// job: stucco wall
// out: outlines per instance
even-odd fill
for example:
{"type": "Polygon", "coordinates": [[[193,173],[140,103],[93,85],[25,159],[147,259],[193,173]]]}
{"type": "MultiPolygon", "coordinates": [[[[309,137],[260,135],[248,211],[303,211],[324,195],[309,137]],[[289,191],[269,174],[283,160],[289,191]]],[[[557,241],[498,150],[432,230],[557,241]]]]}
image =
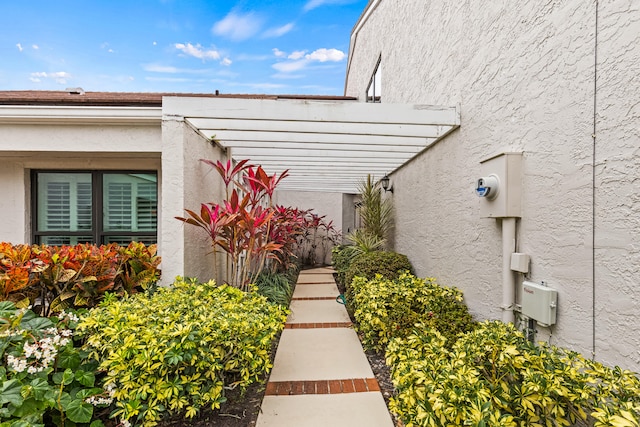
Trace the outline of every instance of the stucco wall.
{"type": "Polygon", "coordinates": [[[596,327],[597,357],[614,360],[627,360],[635,362],[635,371],[640,371],[640,329],[637,325],[637,316],[640,311],[640,61],[640,3],[632,0],[616,0],[609,2],[602,2],[599,19],[598,74],[596,144],[596,222],[595,231],[596,306],[597,320],[596,327]]]}
{"type": "MultiPolygon", "coordinates": [[[[323,219],[326,223],[333,222],[333,225],[337,230],[342,231],[343,206],[343,197],[341,193],[332,193],[300,191],[277,191],[275,200],[278,205],[296,207],[302,209],[313,209],[313,213],[326,217],[323,219]]],[[[332,258],[329,245],[323,247],[319,242],[316,254],[317,263],[330,263],[332,258]]]]}
{"type": "Polygon", "coordinates": [[[214,264],[211,243],[206,234],[199,228],[185,224],[175,219],[176,216],[185,217],[185,208],[200,212],[200,204],[213,201],[221,202],[223,189],[217,173],[208,166],[199,161],[200,157],[215,161],[221,158],[222,152],[180,119],[164,119],[162,127],[162,182],[163,194],[161,214],[161,246],[163,257],[163,284],[168,285],[178,276],[194,277],[200,280],[219,279],[214,277],[214,264]]]}
{"type": "Polygon", "coordinates": [[[532,255],[530,281],[544,281],[559,291],[558,323],[552,328],[539,328],[538,338],[569,347],[608,363],[640,370],[640,328],[636,320],[640,307],[638,260],[640,256],[638,170],[640,152],[638,107],[640,50],[638,3],[620,0],[600,3],[596,169],[595,283],[593,276],[593,151],[595,2],[569,1],[529,2],[462,2],[406,0],[400,9],[395,1],[381,0],[357,36],[348,72],[345,95],[363,97],[380,54],[382,74],[382,102],[461,105],[461,128],[392,174],[396,210],[395,249],[408,255],[420,275],[435,276],[441,284],[461,287],[472,312],[479,318],[501,318],[501,220],[479,218],[479,201],[473,192],[481,161],[503,151],[523,152],[522,219],[518,221],[517,250],[532,255]],[[595,349],[593,345],[593,283],[596,293],[595,349]]]}
{"type": "MultiPolygon", "coordinates": [[[[198,160],[207,159],[213,161],[221,160],[226,163],[226,158],[220,149],[195,132],[191,127],[185,126],[184,169],[184,206],[199,212],[201,203],[212,202],[220,203],[225,199],[224,185],[220,175],[210,166],[198,160]]],[[[223,278],[221,274],[223,270],[222,256],[217,257],[219,277],[215,277],[213,268],[214,262],[210,238],[201,229],[191,226],[185,225],[184,239],[186,243],[185,258],[185,275],[205,280],[214,279],[220,282],[223,278]]]]}
{"type": "Polygon", "coordinates": [[[29,238],[29,232],[28,219],[25,213],[28,209],[28,191],[26,187],[27,181],[25,174],[24,166],[20,163],[4,158],[0,158],[0,184],[0,212],[2,212],[2,221],[0,221],[0,241],[10,242],[16,244],[23,243],[27,243],[29,238]]]}

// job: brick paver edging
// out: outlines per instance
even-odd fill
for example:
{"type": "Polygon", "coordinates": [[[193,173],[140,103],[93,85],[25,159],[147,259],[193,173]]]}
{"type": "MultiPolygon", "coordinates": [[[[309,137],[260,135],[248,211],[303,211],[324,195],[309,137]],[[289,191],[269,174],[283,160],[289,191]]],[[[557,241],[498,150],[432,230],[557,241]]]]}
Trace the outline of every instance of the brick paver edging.
{"type": "Polygon", "coordinates": [[[337,296],[336,297],[332,296],[319,296],[315,297],[293,297],[292,300],[295,301],[301,301],[320,300],[336,300],[337,296]]]}
{"type": "Polygon", "coordinates": [[[291,395],[316,394],[333,394],[381,391],[376,378],[357,378],[355,379],[327,380],[295,381],[285,381],[271,382],[267,383],[266,391],[266,395],[276,396],[291,395]]]}

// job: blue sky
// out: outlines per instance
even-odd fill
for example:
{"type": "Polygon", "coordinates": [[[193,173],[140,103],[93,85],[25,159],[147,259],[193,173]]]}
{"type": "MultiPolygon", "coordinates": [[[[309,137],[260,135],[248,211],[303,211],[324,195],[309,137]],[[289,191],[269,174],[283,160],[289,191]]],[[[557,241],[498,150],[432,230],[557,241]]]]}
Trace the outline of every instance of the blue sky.
{"type": "Polygon", "coordinates": [[[367,4],[367,0],[109,0],[0,0],[0,90],[63,90],[69,87],[81,87],[88,91],[151,92],[236,93],[256,93],[342,95],[351,30],[367,4]]]}

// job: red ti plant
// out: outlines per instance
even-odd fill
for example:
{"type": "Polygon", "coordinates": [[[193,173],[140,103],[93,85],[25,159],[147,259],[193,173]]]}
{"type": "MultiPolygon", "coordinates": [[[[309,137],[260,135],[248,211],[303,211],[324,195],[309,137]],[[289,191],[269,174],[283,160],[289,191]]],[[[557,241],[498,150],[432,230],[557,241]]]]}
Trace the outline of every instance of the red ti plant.
{"type": "Polygon", "coordinates": [[[297,238],[305,232],[305,224],[304,217],[307,212],[296,208],[280,206],[274,206],[275,214],[271,225],[270,236],[271,240],[281,245],[281,250],[276,255],[278,259],[278,264],[272,264],[274,268],[278,265],[282,266],[285,271],[291,266],[293,258],[297,258],[296,252],[297,238]]]}
{"type": "Polygon", "coordinates": [[[226,194],[227,200],[229,197],[229,186],[233,181],[235,177],[243,171],[251,167],[251,165],[247,165],[248,159],[241,160],[234,165],[232,163],[229,159],[226,164],[224,164],[218,160],[214,163],[215,162],[205,159],[199,159],[204,163],[209,165],[215,168],[222,178],[225,185],[226,190],[226,194]]]}
{"type": "Polygon", "coordinates": [[[187,209],[188,218],[176,217],[180,221],[202,228],[210,236],[215,256],[217,249],[226,254],[227,264],[226,280],[232,285],[246,290],[252,277],[260,273],[270,259],[278,259],[276,254],[281,251],[284,243],[273,240],[271,229],[276,211],[271,205],[271,199],[278,183],[287,175],[287,170],[278,177],[276,173],[270,177],[259,165],[256,169],[244,160],[234,165],[229,161],[225,164],[203,160],[219,173],[227,188],[227,199],[220,204],[211,202],[201,204],[200,214],[187,209]],[[269,201],[264,201],[268,195],[269,201]]]}

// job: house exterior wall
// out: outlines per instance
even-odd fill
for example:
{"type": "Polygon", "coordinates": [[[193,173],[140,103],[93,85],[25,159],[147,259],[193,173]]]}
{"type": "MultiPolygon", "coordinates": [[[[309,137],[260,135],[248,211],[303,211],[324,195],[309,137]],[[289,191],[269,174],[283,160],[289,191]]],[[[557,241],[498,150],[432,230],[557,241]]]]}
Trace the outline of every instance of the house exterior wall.
{"type": "Polygon", "coordinates": [[[477,318],[501,319],[502,283],[501,220],[479,217],[479,200],[472,191],[480,172],[480,162],[502,152],[523,152],[522,217],[517,224],[517,250],[531,255],[530,281],[544,281],[559,292],[557,326],[539,329],[537,338],[568,347],[609,364],[640,370],[640,327],[635,319],[640,311],[640,270],[640,201],[637,184],[640,180],[640,106],[636,100],[640,89],[640,26],[638,4],[625,0],[599,3],[597,89],[594,93],[596,3],[579,1],[523,2],[462,2],[405,0],[400,8],[394,0],[371,1],[366,22],[356,26],[344,94],[364,100],[368,82],[380,56],[382,76],[382,102],[446,105],[460,105],[462,127],[392,174],[395,210],[394,249],[408,255],[419,275],[436,277],[441,284],[460,287],[471,310],[477,318]],[[594,169],[594,94],[597,98],[594,169]]]}
{"type": "Polygon", "coordinates": [[[93,124],[85,125],[76,123],[72,125],[48,123],[19,123],[1,122],[0,127],[0,204],[0,209],[3,213],[3,219],[0,223],[0,241],[7,241],[15,244],[31,242],[30,169],[105,170],[141,169],[159,171],[160,165],[160,127],[127,125],[127,126],[93,124]]]}
{"type": "Polygon", "coordinates": [[[164,120],[162,126],[162,180],[163,196],[160,222],[161,226],[160,240],[163,257],[163,284],[169,285],[176,276],[195,277],[202,281],[213,279],[221,281],[224,277],[215,277],[214,259],[210,239],[201,229],[178,221],[175,217],[186,217],[185,208],[200,212],[200,203],[213,202],[221,202],[224,198],[224,189],[218,174],[209,166],[198,160],[204,158],[214,161],[219,160],[226,160],[221,150],[213,145],[184,122],[181,118],[164,120]]]}
{"type": "MultiPolygon", "coordinates": [[[[284,206],[289,206],[305,210],[312,209],[314,213],[320,216],[324,216],[323,220],[327,223],[332,222],[336,230],[342,231],[343,226],[342,222],[343,218],[343,193],[292,191],[276,191],[276,204],[284,206]]],[[[319,240],[316,255],[317,263],[329,264],[331,261],[331,245],[322,246],[319,240]]]]}

